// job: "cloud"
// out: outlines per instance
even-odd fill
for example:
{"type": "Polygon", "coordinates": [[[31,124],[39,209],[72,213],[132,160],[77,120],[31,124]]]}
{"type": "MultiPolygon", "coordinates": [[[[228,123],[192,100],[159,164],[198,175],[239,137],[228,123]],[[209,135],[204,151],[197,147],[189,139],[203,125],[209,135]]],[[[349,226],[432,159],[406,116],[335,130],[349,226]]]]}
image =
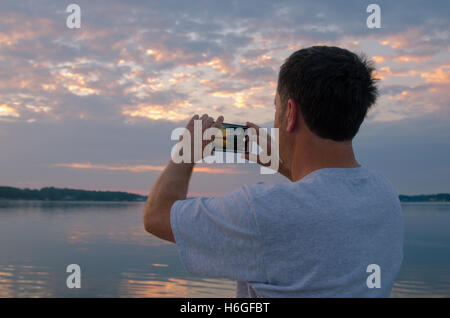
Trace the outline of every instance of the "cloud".
{"type": "MultiPolygon", "coordinates": [[[[111,0],[106,4],[85,0],[78,1],[82,11],[82,27],[78,31],[66,28],[65,4],[55,1],[1,0],[0,8],[0,138],[3,150],[0,154],[3,182],[14,184],[32,184],[110,188],[112,183],[123,189],[146,189],[155,179],[156,173],[142,176],[130,169],[163,167],[169,157],[171,144],[170,132],[194,114],[224,115],[227,122],[242,123],[249,119],[258,123],[270,122],[274,116],[273,102],[279,65],[295,50],[312,45],[336,45],[367,53],[378,65],[381,96],[369,115],[368,122],[375,127],[394,126],[408,127],[407,122],[435,125],[431,118],[445,117],[449,97],[449,21],[447,16],[450,8],[449,1],[433,1],[424,6],[422,1],[379,1],[382,11],[382,29],[374,30],[366,28],[366,3],[357,0],[345,1],[252,0],[244,1],[172,1],[111,0]],[[55,163],[94,163],[97,168],[75,168],[51,166],[55,163]]],[[[222,181],[213,183],[217,189],[212,190],[205,172],[194,178],[193,190],[200,193],[226,191],[243,184],[260,180],[260,176],[220,175],[222,181]]],[[[446,127],[440,126],[434,130],[436,140],[443,137],[446,127]]],[[[399,130],[393,129],[391,134],[402,134],[399,130]]],[[[396,153],[394,145],[389,151],[396,153]]]]}
{"type": "MultiPolygon", "coordinates": [[[[74,169],[91,169],[100,170],[121,171],[125,171],[129,172],[138,173],[153,171],[157,171],[162,172],[166,166],[142,165],[110,165],[102,164],[80,163],[59,163],[57,164],[53,164],[50,166],[57,167],[64,167],[74,169]]],[[[195,166],[193,171],[197,173],[216,174],[242,174],[247,172],[232,168],[213,168],[201,166],[195,166]]]]}
{"type": "MultiPolygon", "coordinates": [[[[226,111],[230,121],[238,121],[243,115],[265,121],[269,120],[278,66],[296,48],[321,43],[333,45],[344,44],[357,50],[364,49],[364,39],[368,36],[390,50],[374,59],[380,63],[395,63],[381,67],[379,74],[385,80],[430,72],[430,67],[420,70],[400,69],[399,65],[406,63],[434,63],[434,57],[447,45],[448,33],[443,28],[442,13],[431,10],[424,10],[430,16],[419,26],[413,24],[407,11],[387,2],[380,3],[383,9],[383,21],[390,27],[377,34],[364,27],[365,7],[358,2],[352,2],[345,6],[331,1],[320,3],[289,1],[276,2],[264,1],[222,4],[199,1],[186,6],[178,2],[140,2],[110,1],[107,9],[87,1],[80,1],[83,14],[83,27],[79,30],[70,30],[65,27],[65,13],[63,8],[49,1],[37,6],[29,0],[19,4],[13,1],[3,1],[2,12],[9,17],[1,22],[3,31],[0,36],[0,63],[5,67],[0,70],[0,97],[19,114],[14,120],[53,120],[67,117],[88,118],[98,117],[100,112],[108,114],[105,118],[122,121],[138,116],[150,120],[181,120],[194,113],[208,110],[218,116],[219,110],[226,111]],[[30,111],[29,105],[49,109],[38,116],[30,111]],[[182,110],[174,108],[174,102],[189,106],[182,110]],[[91,99],[78,99],[74,96],[83,97],[96,97],[91,99]],[[261,88],[259,93],[254,93],[255,86],[261,88]]],[[[419,2],[408,2],[411,8],[417,7],[419,2]]]]}
{"type": "Polygon", "coordinates": [[[440,84],[450,84],[450,64],[446,64],[448,65],[443,65],[429,72],[423,72],[419,75],[424,78],[425,78],[426,82],[428,82],[440,84]]]}
{"type": "Polygon", "coordinates": [[[122,110],[122,114],[132,117],[138,117],[151,119],[156,120],[160,120],[162,119],[172,121],[179,121],[188,119],[189,115],[188,114],[184,114],[175,110],[170,110],[162,105],[151,105],[141,104],[136,107],[129,109],[122,110]]]}
{"type": "Polygon", "coordinates": [[[20,115],[18,111],[14,108],[7,105],[8,104],[3,104],[1,105],[0,106],[0,117],[20,117],[20,115]]]}

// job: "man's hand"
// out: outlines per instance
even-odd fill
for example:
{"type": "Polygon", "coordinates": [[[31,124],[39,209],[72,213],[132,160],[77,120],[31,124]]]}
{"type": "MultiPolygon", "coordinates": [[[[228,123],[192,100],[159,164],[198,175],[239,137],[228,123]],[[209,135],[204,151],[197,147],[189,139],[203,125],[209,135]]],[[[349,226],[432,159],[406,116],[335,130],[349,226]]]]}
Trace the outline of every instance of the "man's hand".
{"type": "MultiPolygon", "coordinates": [[[[270,167],[270,162],[264,163],[260,160],[261,155],[267,155],[272,152],[271,145],[275,142],[269,134],[267,134],[265,130],[260,130],[259,126],[251,122],[246,122],[246,125],[250,128],[254,128],[256,131],[256,135],[251,136],[249,141],[255,141],[259,147],[260,140],[266,140],[266,144],[262,149],[262,153],[257,155],[257,163],[262,166],[266,167],[270,167]]],[[[286,177],[291,181],[291,175],[290,168],[286,165],[280,156],[279,161],[278,172],[286,177]]],[[[246,153],[241,156],[247,160],[251,160],[253,156],[249,153],[246,153]]]]}
{"type": "Polygon", "coordinates": [[[191,138],[191,162],[193,163],[197,162],[202,159],[206,147],[214,141],[214,137],[217,133],[222,124],[224,119],[223,116],[219,116],[216,121],[211,117],[206,114],[202,116],[196,115],[191,118],[188,123],[186,127],[190,134],[191,138]],[[207,140],[203,140],[203,136],[206,130],[213,128],[211,139],[207,140]],[[197,144],[201,145],[196,153],[195,149],[196,143],[194,140],[196,138],[200,138],[197,140],[197,144]]]}

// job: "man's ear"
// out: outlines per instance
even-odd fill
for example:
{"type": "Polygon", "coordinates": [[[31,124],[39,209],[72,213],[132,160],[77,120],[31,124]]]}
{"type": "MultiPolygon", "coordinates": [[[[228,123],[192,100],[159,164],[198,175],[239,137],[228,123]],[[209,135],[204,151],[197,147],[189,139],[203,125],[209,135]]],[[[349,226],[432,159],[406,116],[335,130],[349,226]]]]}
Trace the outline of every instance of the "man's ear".
{"type": "Polygon", "coordinates": [[[293,132],[297,125],[298,117],[298,109],[296,103],[291,99],[289,99],[287,105],[287,120],[286,131],[289,132],[293,132]]]}

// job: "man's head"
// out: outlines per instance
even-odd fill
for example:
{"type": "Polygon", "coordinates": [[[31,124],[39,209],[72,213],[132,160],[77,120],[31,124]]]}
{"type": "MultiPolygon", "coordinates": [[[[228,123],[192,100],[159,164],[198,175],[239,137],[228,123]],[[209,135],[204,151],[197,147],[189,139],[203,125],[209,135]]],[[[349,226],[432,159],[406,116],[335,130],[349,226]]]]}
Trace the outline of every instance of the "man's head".
{"type": "Polygon", "coordinates": [[[299,130],[306,130],[315,137],[336,142],[349,142],[355,136],[369,109],[376,102],[377,94],[376,80],[371,76],[374,68],[369,61],[347,50],[337,47],[316,46],[295,51],[280,68],[276,98],[275,127],[280,128],[280,151],[283,156],[283,148],[295,146],[292,143],[295,133],[299,130]]]}

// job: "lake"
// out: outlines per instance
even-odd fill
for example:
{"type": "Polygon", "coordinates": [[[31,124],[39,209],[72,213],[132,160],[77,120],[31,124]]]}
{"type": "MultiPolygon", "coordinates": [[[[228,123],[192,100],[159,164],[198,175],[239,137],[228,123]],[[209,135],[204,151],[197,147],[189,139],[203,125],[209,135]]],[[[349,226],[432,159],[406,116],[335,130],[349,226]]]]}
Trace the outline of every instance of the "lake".
{"type": "MultiPolygon", "coordinates": [[[[207,279],[190,275],[184,269],[178,257],[176,246],[160,240],[145,232],[141,220],[144,202],[65,202],[0,200],[0,297],[235,297],[235,282],[221,279],[207,279]],[[67,274],[66,267],[70,264],[78,264],[81,269],[81,289],[69,289],[66,285],[67,274]]],[[[450,297],[450,204],[440,203],[402,204],[405,218],[405,256],[403,266],[393,289],[391,297],[450,297]]]]}

